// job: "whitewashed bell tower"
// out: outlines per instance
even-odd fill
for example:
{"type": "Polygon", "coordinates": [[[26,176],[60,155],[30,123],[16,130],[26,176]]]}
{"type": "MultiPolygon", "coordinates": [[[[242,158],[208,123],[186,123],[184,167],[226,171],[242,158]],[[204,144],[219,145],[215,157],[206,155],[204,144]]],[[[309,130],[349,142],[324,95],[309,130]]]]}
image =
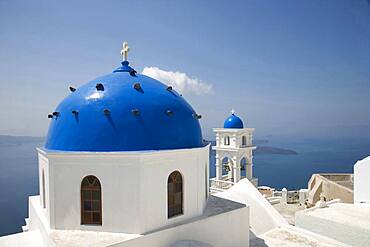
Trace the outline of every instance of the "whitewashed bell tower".
{"type": "MultiPolygon", "coordinates": [[[[216,176],[212,181],[219,181],[219,184],[225,181],[231,185],[237,182],[243,178],[242,171],[246,170],[246,176],[253,184],[257,186],[257,179],[253,177],[253,150],[257,147],[253,146],[252,140],[254,128],[245,128],[242,120],[237,116],[232,109],[231,115],[224,121],[224,128],[214,128],[213,130],[216,136],[216,144],[213,148],[216,152],[216,176]]],[[[217,186],[216,183],[213,184],[217,186]]]]}

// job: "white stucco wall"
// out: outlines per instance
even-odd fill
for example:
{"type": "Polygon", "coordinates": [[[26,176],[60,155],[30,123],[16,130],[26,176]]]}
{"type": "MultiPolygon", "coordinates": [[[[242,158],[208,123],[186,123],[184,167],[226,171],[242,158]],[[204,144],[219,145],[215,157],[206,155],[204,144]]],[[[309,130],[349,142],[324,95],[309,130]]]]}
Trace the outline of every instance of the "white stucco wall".
{"type": "Polygon", "coordinates": [[[242,143],[242,136],[246,136],[246,145],[244,146],[252,146],[252,140],[253,136],[254,128],[233,129],[223,128],[214,128],[213,131],[215,132],[216,138],[216,146],[222,147],[239,148],[243,146],[242,143]],[[228,136],[230,139],[230,145],[225,145],[225,138],[228,136]]]}
{"type": "Polygon", "coordinates": [[[208,180],[204,179],[208,176],[209,146],[203,148],[144,152],[114,152],[109,153],[75,152],[47,152],[39,149],[40,157],[40,168],[48,164],[48,177],[46,184],[46,191],[51,191],[49,196],[46,192],[47,203],[46,215],[50,214],[49,220],[51,229],[68,229],[134,233],[144,233],[171,224],[201,215],[205,206],[207,193],[208,180]],[[102,226],[81,225],[80,188],[82,179],[89,175],[94,175],[100,180],[102,191],[102,226]],[[183,215],[167,219],[167,181],[169,174],[177,169],[183,176],[183,193],[184,211],[183,215]]]}
{"type": "Polygon", "coordinates": [[[40,204],[41,199],[40,196],[30,196],[29,199],[29,206],[28,204],[29,210],[29,223],[28,228],[29,226],[29,232],[39,232],[40,238],[41,238],[44,245],[45,246],[51,246],[49,247],[55,246],[53,241],[49,238],[50,230],[49,223],[44,210],[40,204]]]}
{"type": "Polygon", "coordinates": [[[357,162],[354,166],[354,202],[363,202],[370,203],[370,156],[368,156],[368,157],[364,159],[357,162]]]}
{"type": "MultiPolygon", "coordinates": [[[[94,243],[93,246],[103,246],[96,243],[96,238],[100,238],[100,242],[110,242],[109,246],[121,247],[142,246],[160,247],[165,246],[170,246],[180,241],[186,240],[197,241],[208,244],[212,246],[228,247],[249,246],[249,206],[243,206],[232,209],[228,208],[219,208],[218,201],[205,214],[185,221],[176,223],[152,232],[139,236],[124,236],[128,234],[123,234],[121,241],[119,236],[115,236],[104,233],[99,237],[94,233],[90,235],[83,231],[61,231],[49,229],[46,224],[46,220],[39,204],[40,196],[33,196],[29,198],[29,215],[31,219],[29,227],[31,232],[37,232],[42,240],[44,246],[50,246],[50,247],[62,245],[71,246],[72,240],[79,241],[76,245],[81,246],[86,246],[82,243],[94,243]],[[85,239],[89,236],[95,238],[95,240],[85,239]]],[[[235,207],[235,205],[228,205],[228,207],[235,207]]]]}
{"type": "Polygon", "coordinates": [[[157,247],[170,246],[175,243],[182,240],[195,240],[216,247],[249,247],[249,207],[244,207],[239,209],[209,217],[192,221],[149,234],[141,237],[113,245],[115,247],[127,247],[146,246],[157,247]]]}
{"type": "Polygon", "coordinates": [[[45,154],[41,152],[38,152],[39,168],[39,186],[40,198],[39,202],[40,204],[42,213],[44,214],[47,219],[48,224],[53,224],[53,219],[49,216],[52,214],[51,209],[52,208],[50,202],[51,204],[50,195],[50,190],[51,188],[49,182],[50,172],[49,165],[49,161],[45,154]],[[42,181],[42,174],[44,171],[45,187],[44,185],[45,190],[43,190],[42,181]],[[45,208],[43,208],[43,195],[45,192],[45,208]]]}
{"type": "Polygon", "coordinates": [[[142,224],[141,232],[144,233],[160,227],[185,220],[202,214],[206,204],[208,181],[205,174],[208,173],[209,161],[209,154],[208,147],[202,149],[185,151],[172,153],[154,153],[147,155],[141,157],[142,166],[140,175],[142,178],[140,182],[140,216],[142,224]],[[182,175],[183,181],[183,200],[184,206],[183,211],[183,215],[167,219],[167,184],[168,176],[175,170],[179,171],[182,175]]]}
{"type": "Polygon", "coordinates": [[[265,233],[277,227],[287,226],[289,224],[287,222],[277,211],[262,195],[257,189],[250,181],[246,179],[242,179],[236,184],[232,187],[226,191],[214,194],[216,196],[248,205],[250,209],[250,229],[255,236],[265,233]]]}

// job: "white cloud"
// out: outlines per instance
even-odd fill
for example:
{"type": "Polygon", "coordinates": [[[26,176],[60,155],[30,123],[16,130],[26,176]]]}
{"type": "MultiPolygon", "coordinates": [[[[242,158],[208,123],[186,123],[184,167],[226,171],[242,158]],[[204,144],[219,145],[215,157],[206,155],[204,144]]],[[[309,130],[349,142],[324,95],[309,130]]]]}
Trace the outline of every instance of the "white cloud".
{"type": "Polygon", "coordinates": [[[160,69],[156,67],[144,67],[142,74],[149,76],[162,82],[173,87],[177,91],[184,94],[202,95],[207,94],[213,94],[213,85],[205,83],[200,80],[196,78],[191,78],[186,75],[186,73],[169,71],[165,71],[160,69]]]}

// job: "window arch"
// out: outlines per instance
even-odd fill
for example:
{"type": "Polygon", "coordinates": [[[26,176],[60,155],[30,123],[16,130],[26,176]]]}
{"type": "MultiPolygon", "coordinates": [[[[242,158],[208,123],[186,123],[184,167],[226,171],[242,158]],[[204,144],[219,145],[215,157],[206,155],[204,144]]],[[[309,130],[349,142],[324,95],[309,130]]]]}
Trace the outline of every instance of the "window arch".
{"type": "Polygon", "coordinates": [[[221,160],[222,168],[222,175],[225,176],[223,175],[228,175],[228,173],[232,170],[233,164],[232,166],[232,161],[229,157],[225,157],[221,160]]]}
{"type": "Polygon", "coordinates": [[[224,139],[224,145],[230,145],[230,137],[228,136],[227,135],[224,139]]]}
{"type": "Polygon", "coordinates": [[[247,164],[247,160],[244,156],[240,161],[240,168],[241,176],[245,176],[247,175],[246,172],[247,164]]]}
{"type": "Polygon", "coordinates": [[[84,178],[81,183],[81,224],[102,225],[102,211],[101,190],[101,186],[100,182],[97,177],[90,175],[84,178]]]}
{"type": "Polygon", "coordinates": [[[174,171],[169,175],[167,183],[167,190],[168,218],[183,214],[183,183],[182,176],[179,171],[174,171]]]}
{"type": "Polygon", "coordinates": [[[242,136],[242,146],[246,146],[247,144],[246,136],[242,136]]]}

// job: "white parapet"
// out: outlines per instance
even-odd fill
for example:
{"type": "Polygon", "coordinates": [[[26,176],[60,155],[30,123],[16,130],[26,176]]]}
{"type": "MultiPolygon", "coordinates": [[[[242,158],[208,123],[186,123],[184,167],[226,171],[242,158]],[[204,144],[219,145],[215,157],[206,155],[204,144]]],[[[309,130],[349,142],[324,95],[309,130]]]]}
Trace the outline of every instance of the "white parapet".
{"type": "Polygon", "coordinates": [[[262,234],[274,228],[284,226],[289,224],[287,222],[276,210],[263,196],[251,182],[247,179],[242,179],[230,189],[220,193],[214,194],[216,196],[235,201],[248,205],[249,205],[250,209],[250,228],[255,236],[262,234]]]}
{"type": "Polygon", "coordinates": [[[288,200],[288,192],[286,188],[283,188],[282,190],[281,203],[286,204],[287,204],[288,200]]]}
{"type": "Polygon", "coordinates": [[[23,232],[27,232],[29,229],[29,218],[25,218],[25,223],[26,223],[23,227],[22,225],[22,230],[23,232]]]}
{"type": "Polygon", "coordinates": [[[364,159],[357,162],[354,166],[354,203],[358,202],[359,203],[363,202],[370,203],[370,194],[369,190],[370,186],[370,156],[368,156],[368,157],[364,159]]]}
{"type": "Polygon", "coordinates": [[[300,189],[299,192],[299,202],[302,206],[303,205],[305,204],[308,197],[308,189],[300,189]]]}

